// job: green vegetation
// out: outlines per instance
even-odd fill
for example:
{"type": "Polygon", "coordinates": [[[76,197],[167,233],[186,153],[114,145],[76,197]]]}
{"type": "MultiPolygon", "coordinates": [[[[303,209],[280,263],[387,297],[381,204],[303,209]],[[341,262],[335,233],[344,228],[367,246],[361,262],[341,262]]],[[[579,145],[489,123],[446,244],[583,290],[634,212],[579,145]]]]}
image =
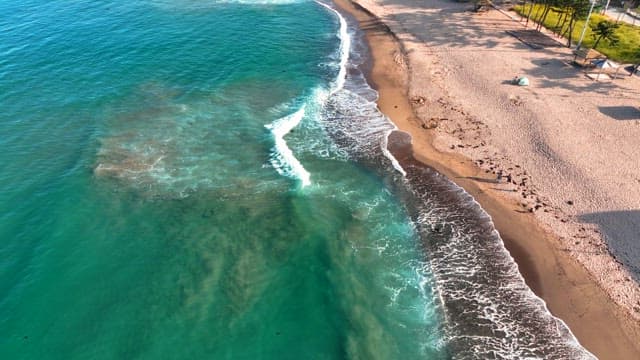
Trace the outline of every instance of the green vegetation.
{"type": "Polygon", "coordinates": [[[610,21],[606,20],[601,22],[593,23],[588,24],[591,28],[595,41],[593,45],[594,50],[595,48],[596,50],[601,40],[606,40],[610,46],[615,47],[618,43],[620,39],[616,33],[616,31],[620,26],[620,24],[610,21]]]}
{"type": "MultiPolygon", "coordinates": [[[[597,45],[597,50],[613,60],[628,63],[640,63],[640,27],[624,23],[613,24],[610,18],[599,14],[595,9],[591,16],[581,47],[593,48],[597,45]],[[603,21],[608,23],[600,25],[603,21]],[[599,35],[604,32],[603,36],[599,35]]],[[[589,8],[589,2],[584,0],[558,0],[551,2],[534,4],[526,3],[513,9],[521,15],[529,18],[533,21],[539,22],[546,28],[567,39],[567,46],[570,46],[579,40],[589,8]]]]}

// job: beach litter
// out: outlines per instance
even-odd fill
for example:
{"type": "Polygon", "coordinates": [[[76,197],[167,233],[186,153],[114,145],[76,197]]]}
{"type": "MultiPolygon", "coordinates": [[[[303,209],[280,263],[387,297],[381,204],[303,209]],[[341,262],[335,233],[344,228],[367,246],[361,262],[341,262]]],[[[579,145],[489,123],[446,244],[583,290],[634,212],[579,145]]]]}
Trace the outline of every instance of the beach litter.
{"type": "Polygon", "coordinates": [[[528,78],[524,76],[516,76],[512,81],[512,82],[514,85],[523,86],[529,86],[530,82],[528,78]]]}
{"type": "Polygon", "coordinates": [[[610,60],[606,59],[596,59],[591,62],[594,67],[602,69],[617,69],[620,65],[610,60]]]}

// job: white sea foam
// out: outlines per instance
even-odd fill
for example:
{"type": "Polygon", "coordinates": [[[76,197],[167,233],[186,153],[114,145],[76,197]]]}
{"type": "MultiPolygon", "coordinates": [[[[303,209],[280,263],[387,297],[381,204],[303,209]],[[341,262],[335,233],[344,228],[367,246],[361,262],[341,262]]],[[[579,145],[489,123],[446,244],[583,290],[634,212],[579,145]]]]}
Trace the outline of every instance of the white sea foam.
{"type": "Polygon", "coordinates": [[[344,88],[344,85],[346,81],[347,67],[351,45],[351,38],[348,32],[348,27],[345,18],[336,10],[330,6],[319,1],[315,2],[326,8],[335,14],[339,20],[340,26],[338,33],[338,37],[340,40],[339,57],[340,55],[339,66],[339,70],[338,75],[335,81],[335,84],[331,92],[332,94],[344,88]]]}
{"type": "MultiPolygon", "coordinates": [[[[299,124],[304,117],[305,113],[306,103],[297,112],[279,119],[272,123],[266,126],[273,133],[275,140],[275,150],[270,162],[278,172],[285,176],[290,176],[299,179],[303,187],[311,185],[310,174],[295,156],[283,137],[299,124]]],[[[329,94],[318,89],[311,98],[315,103],[322,104],[326,102],[329,96],[343,88],[346,80],[347,66],[351,44],[351,40],[346,21],[339,12],[328,5],[318,1],[315,2],[324,7],[335,14],[339,20],[340,24],[338,35],[340,41],[339,54],[340,58],[339,63],[339,71],[336,79],[329,94]]]]}
{"type": "Polygon", "coordinates": [[[489,354],[493,357],[503,359],[518,359],[535,357],[556,358],[592,359],[596,358],[580,345],[565,323],[551,314],[543,300],[536,296],[525,283],[513,259],[505,247],[490,217],[468,193],[442,176],[420,173],[419,178],[410,174],[410,181],[418,180],[416,192],[421,197],[416,220],[417,228],[423,238],[429,239],[430,266],[433,271],[437,293],[441,300],[448,329],[448,343],[453,345],[459,356],[477,358],[489,354]],[[469,318],[474,320],[474,325],[468,327],[469,318]],[[458,312],[460,307],[466,310],[462,313],[458,312]]]}
{"type": "Polygon", "coordinates": [[[295,156],[292,151],[288,146],[284,138],[288,133],[300,123],[304,116],[306,105],[303,105],[299,110],[294,113],[281,118],[266,126],[265,127],[271,131],[275,140],[275,151],[271,158],[271,162],[274,167],[281,175],[293,177],[299,179],[303,187],[311,184],[310,174],[295,156]]]}
{"type": "MultiPolygon", "coordinates": [[[[346,81],[347,69],[352,44],[351,43],[352,40],[349,34],[346,20],[338,11],[328,5],[316,0],[317,3],[333,12],[338,17],[340,24],[338,35],[340,42],[339,57],[340,55],[339,66],[339,72],[332,90],[331,95],[343,89],[346,81]]],[[[397,160],[389,151],[387,148],[388,142],[388,137],[392,130],[397,130],[393,124],[394,129],[388,131],[383,135],[381,146],[384,156],[390,160],[394,168],[404,176],[406,176],[406,173],[397,160]]],[[[376,110],[378,110],[375,102],[363,101],[363,103],[371,103],[376,110]]],[[[385,121],[391,124],[393,123],[385,117],[385,121]]]]}
{"type": "Polygon", "coordinates": [[[383,136],[383,141],[381,146],[383,154],[390,160],[394,168],[395,169],[399,172],[405,177],[406,177],[406,172],[402,167],[398,161],[391,153],[388,149],[388,138],[391,133],[395,130],[398,130],[396,129],[398,128],[387,131],[384,137],[383,136]]]}

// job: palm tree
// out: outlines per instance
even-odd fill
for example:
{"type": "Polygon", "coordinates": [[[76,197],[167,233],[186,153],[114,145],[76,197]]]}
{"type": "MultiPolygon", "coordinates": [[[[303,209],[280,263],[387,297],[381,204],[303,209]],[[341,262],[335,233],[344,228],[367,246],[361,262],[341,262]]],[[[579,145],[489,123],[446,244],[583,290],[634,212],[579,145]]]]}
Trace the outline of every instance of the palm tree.
{"type": "Polygon", "coordinates": [[[596,49],[601,40],[606,39],[612,47],[617,44],[619,40],[618,36],[615,34],[615,30],[621,26],[619,24],[606,20],[594,24],[591,24],[590,26],[592,30],[592,36],[596,39],[593,46],[593,49],[596,49]]]}

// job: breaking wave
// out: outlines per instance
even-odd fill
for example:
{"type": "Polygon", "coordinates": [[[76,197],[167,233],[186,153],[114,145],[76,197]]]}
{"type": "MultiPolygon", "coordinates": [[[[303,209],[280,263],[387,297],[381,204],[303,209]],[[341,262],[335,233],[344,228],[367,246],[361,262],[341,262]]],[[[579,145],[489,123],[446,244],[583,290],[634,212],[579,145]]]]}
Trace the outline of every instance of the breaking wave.
{"type": "MultiPolygon", "coordinates": [[[[275,144],[273,153],[271,157],[271,163],[274,167],[281,175],[293,177],[297,179],[301,182],[301,186],[305,187],[311,184],[311,175],[296,157],[284,138],[290,131],[300,124],[305,115],[305,104],[299,110],[292,114],[281,118],[265,126],[273,133],[275,144]]],[[[339,28],[337,34],[339,40],[338,59],[338,74],[328,95],[318,88],[310,99],[316,105],[323,106],[326,102],[328,97],[343,89],[346,80],[347,68],[351,46],[351,38],[349,34],[346,20],[340,13],[328,5],[317,0],[316,3],[335,14],[339,22],[339,28]]]]}
{"type": "Polygon", "coordinates": [[[271,157],[271,163],[276,170],[282,175],[289,176],[299,179],[303,187],[311,184],[310,175],[293,153],[293,151],[288,147],[284,137],[287,134],[300,123],[305,114],[305,104],[299,110],[292,114],[281,118],[266,126],[265,127],[271,131],[275,140],[275,147],[274,152],[271,157]]]}

